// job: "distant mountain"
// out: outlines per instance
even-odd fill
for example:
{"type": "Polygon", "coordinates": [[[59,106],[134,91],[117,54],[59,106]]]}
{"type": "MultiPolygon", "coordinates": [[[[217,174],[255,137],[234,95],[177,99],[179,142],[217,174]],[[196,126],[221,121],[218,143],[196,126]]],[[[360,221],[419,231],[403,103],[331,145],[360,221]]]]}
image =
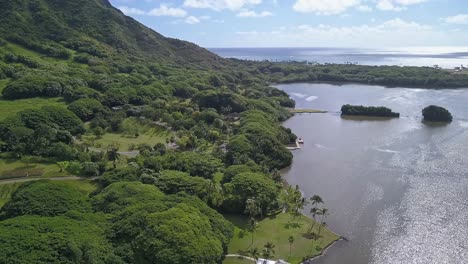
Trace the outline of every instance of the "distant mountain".
{"type": "Polygon", "coordinates": [[[71,1],[59,0],[0,0],[0,35],[7,40],[37,50],[43,50],[55,56],[67,56],[65,49],[100,57],[111,56],[124,56],[134,60],[156,60],[160,62],[167,62],[191,66],[215,68],[230,62],[192,43],[165,37],[131,18],[126,16],[119,10],[113,7],[108,0],[75,0],[71,1]]]}

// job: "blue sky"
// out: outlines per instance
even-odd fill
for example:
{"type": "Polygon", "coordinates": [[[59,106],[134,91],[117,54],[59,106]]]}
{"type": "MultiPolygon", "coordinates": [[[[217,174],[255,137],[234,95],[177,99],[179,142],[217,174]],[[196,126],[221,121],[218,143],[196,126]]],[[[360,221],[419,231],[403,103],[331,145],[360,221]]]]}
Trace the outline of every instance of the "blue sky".
{"type": "Polygon", "coordinates": [[[462,0],[174,0],[170,1],[158,0],[111,0],[112,4],[128,15],[166,36],[187,40],[205,47],[364,47],[368,48],[422,46],[468,46],[468,0],[462,0]]]}

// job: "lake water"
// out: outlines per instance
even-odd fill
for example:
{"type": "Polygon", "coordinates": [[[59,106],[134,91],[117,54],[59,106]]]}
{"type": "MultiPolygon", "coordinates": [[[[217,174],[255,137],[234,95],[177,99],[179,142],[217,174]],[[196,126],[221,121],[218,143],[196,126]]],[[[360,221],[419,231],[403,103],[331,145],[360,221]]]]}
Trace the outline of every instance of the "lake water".
{"type": "Polygon", "coordinates": [[[344,48],[210,48],[209,50],[223,57],[252,60],[289,61],[306,61],[318,63],[336,63],[340,64],[347,63],[355,63],[365,65],[387,65],[410,66],[429,66],[438,65],[444,68],[451,68],[462,65],[468,65],[468,47],[408,47],[404,48],[370,49],[344,48]]]}
{"type": "Polygon", "coordinates": [[[467,263],[468,259],[468,89],[448,90],[429,90],[357,85],[305,84],[277,85],[297,101],[297,108],[311,108],[331,111],[325,114],[297,114],[283,124],[305,140],[304,148],[293,152],[294,158],[292,166],[284,171],[286,180],[292,185],[298,184],[308,197],[318,193],[324,200],[331,213],[327,221],[330,228],[350,241],[336,243],[325,256],[313,262],[328,264],[342,263],[351,264],[376,263],[380,264],[411,263],[467,263]],[[402,118],[382,121],[347,120],[341,118],[338,112],[341,106],[347,103],[356,104],[386,106],[401,114],[402,118]],[[421,109],[430,104],[444,106],[452,112],[455,121],[445,126],[429,126],[421,122],[421,109]]]}

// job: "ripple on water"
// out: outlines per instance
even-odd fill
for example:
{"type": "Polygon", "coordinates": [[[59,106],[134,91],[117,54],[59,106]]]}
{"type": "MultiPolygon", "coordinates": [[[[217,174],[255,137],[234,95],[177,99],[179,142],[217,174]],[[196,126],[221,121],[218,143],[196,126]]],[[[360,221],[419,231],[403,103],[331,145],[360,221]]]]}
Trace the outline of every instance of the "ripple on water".
{"type": "Polygon", "coordinates": [[[468,142],[467,132],[455,135],[453,140],[448,141],[445,136],[432,136],[430,144],[423,144],[406,155],[406,159],[398,160],[402,166],[413,166],[414,174],[406,175],[409,187],[400,204],[387,208],[379,213],[377,217],[377,226],[373,243],[372,256],[372,262],[381,264],[394,263],[465,263],[468,256],[468,180],[466,173],[468,166],[468,157],[459,153],[466,153],[466,145],[459,142],[468,142]]]}

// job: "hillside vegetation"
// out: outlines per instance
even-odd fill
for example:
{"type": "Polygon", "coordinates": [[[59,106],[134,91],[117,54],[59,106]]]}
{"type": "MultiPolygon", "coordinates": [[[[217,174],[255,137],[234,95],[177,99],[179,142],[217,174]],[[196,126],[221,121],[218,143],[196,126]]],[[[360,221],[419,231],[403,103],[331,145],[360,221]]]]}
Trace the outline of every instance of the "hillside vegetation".
{"type": "Polygon", "coordinates": [[[284,107],[294,107],[294,102],[284,92],[268,86],[266,82],[238,63],[223,59],[191,43],[165,37],[127,17],[104,0],[10,0],[0,4],[0,108],[5,112],[0,118],[1,177],[11,179],[29,177],[77,175],[97,179],[93,191],[82,191],[79,185],[52,181],[38,181],[2,188],[2,208],[0,212],[0,263],[220,263],[226,253],[235,228],[219,212],[246,214],[246,202],[254,200],[263,215],[281,209],[279,195],[283,186],[277,170],[290,164],[293,156],[283,147],[297,137],[279,124],[291,115],[284,107]]]}

